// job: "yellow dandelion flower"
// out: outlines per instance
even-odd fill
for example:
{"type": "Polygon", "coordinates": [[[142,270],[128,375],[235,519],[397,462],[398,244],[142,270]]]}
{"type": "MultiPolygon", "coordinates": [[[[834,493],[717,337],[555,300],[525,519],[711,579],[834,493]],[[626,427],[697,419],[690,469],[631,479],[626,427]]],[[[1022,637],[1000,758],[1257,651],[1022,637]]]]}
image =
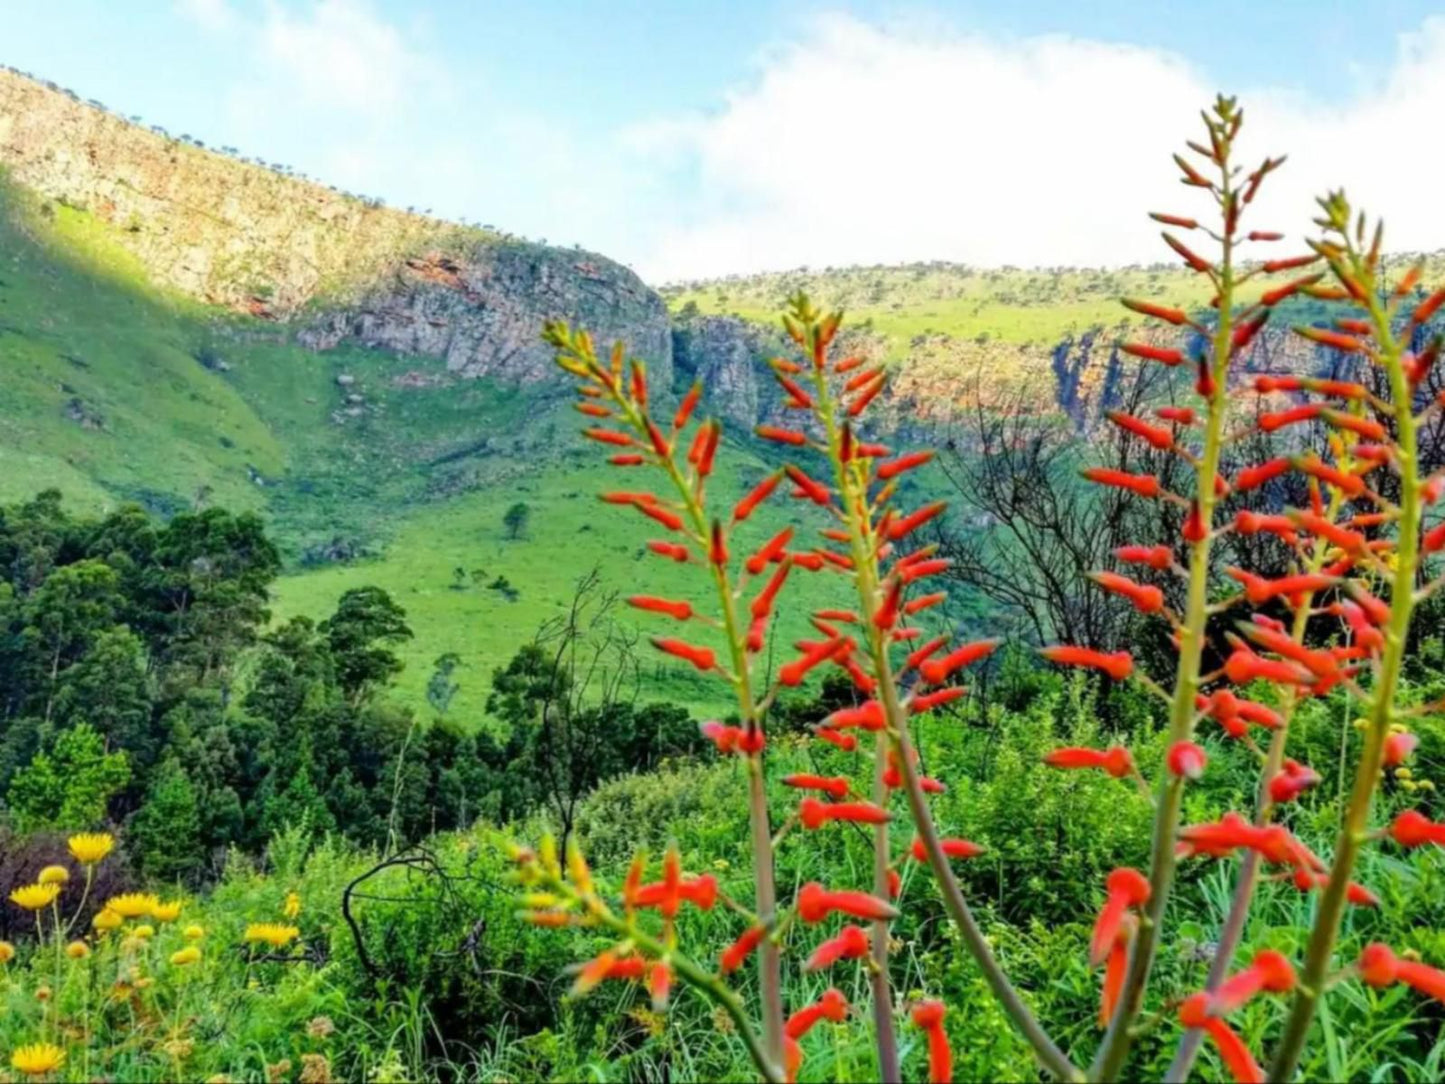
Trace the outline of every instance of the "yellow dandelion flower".
{"type": "Polygon", "coordinates": [[[83,959],[90,955],[90,947],[83,941],[78,940],[70,942],[65,948],[66,956],[73,960],[78,960],[83,959]]]}
{"type": "Polygon", "coordinates": [[[151,938],[155,935],[155,931],[154,927],[148,924],[142,924],[135,927],[132,932],[134,937],[143,940],[151,938]]]}
{"type": "Polygon", "coordinates": [[[7,941],[0,940],[0,965],[6,964],[13,960],[16,954],[13,944],[7,941]]]}
{"type": "Polygon", "coordinates": [[[69,838],[68,845],[70,853],[75,860],[83,865],[97,864],[110,854],[114,846],[114,838],[108,833],[79,833],[69,838]]]}
{"type": "Polygon", "coordinates": [[[151,906],[150,916],[158,922],[171,922],[176,920],[180,915],[183,905],[182,901],[174,900],[163,902],[157,901],[151,906]]]}
{"type": "Polygon", "coordinates": [[[112,898],[107,902],[106,907],[125,919],[134,919],[149,915],[158,901],[156,895],[141,893],[127,893],[112,898]]]}
{"type": "Polygon", "coordinates": [[[9,895],[10,901],[20,907],[30,911],[40,910],[51,905],[60,894],[60,886],[53,883],[48,884],[32,884],[13,890],[9,895]]]}
{"type": "Polygon", "coordinates": [[[193,945],[177,951],[170,956],[171,964],[177,966],[186,966],[198,962],[202,956],[201,949],[193,945]]]}
{"type": "Polygon", "coordinates": [[[287,894],[283,908],[283,912],[286,918],[294,920],[298,917],[301,912],[302,908],[300,897],[294,890],[287,894]]]}
{"type": "Polygon", "coordinates": [[[124,922],[122,916],[113,909],[108,906],[96,913],[92,920],[92,924],[95,929],[102,932],[107,932],[119,928],[124,922]]]}
{"type": "Polygon", "coordinates": [[[17,1048],[11,1055],[11,1067],[24,1075],[39,1076],[53,1072],[64,1064],[66,1055],[62,1049],[50,1043],[36,1043],[17,1048]]]}
{"type": "Polygon", "coordinates": [[[69,881],[69,871],[62,865],[48,865],[41,870],[37,878],[38,883],[44,885],[49,884],[64,885],[69,881]]]}
{"type": "Polygon", "coordinates": [[[197,924],[191,924],[184,928],[183,935],[187,940],[194,941],[202,939],[205,935],[205,931],[203,927],[197,924]]]}
{"type": "Polygon", "coordinates": [[[244,940],[248,943],[266,943],[276,950],[284,947],[299,936],[300,932],[298,927],[273,923],[252,923],[247,926],[244,935],[244,940]]]}

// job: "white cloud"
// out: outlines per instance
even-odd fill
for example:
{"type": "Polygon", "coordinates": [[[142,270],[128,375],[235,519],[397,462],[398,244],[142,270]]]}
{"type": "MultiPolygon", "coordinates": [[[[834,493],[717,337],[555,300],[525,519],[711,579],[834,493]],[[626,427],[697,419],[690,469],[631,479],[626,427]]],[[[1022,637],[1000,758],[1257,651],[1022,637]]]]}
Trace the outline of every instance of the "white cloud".
{"type": "MultiPolygon", "coordinates": [[[[1003,42],[966,34],[871,25],[849,17],[829,17],[804,39],[773,53],[752,83],[733,92],[716,114],[665,120],[623,134],[637,171],[669,177],[670,200],[635,208],[637,262],[652,281],[798,266],[945,259],[984,265],[1115,264],[1166,258],[1146,211],[1201,212],[1199,193],[1178,186],[1168,156],[1201,128],[1197,113],[1216,93],[1207,76],[1176,55],[1139,47],[1059,36],[1003,42]]],[[[1396,243],[1413,248],[1445,247],[1445,214],[1438,213],[1438,118],[1445,114],[1445,19],[1432,19],[1404,40],[1390,77],[1348,103],[1326,106],[1271,87],[1239,89],[1247,119],[1244,149],[1251,165],[1267,151],[1291,154],[1258,203],[1257,225],[1304,230],[1319,190],[1340,186],[1389,217],[1396,243]]]]}
{"type": "Polygon", "coordinates": [[[211,32],[222,32],[233,28],[237,22],[236,14],[230,9],[226,0],[174,0],[174,6],[179,13],[211,32]]]}
{"type": "Polygon", "coordinates": [[[389,110],[404,102],[412,87],[425,79],[426,67],[422,58],[413,53],[397,29],[377,16],[359,0],[321,0],[299,15],[273,1],[268,4],[260,35],[265,58],[290,82],[304,104],[360,111],[389,110]]]}

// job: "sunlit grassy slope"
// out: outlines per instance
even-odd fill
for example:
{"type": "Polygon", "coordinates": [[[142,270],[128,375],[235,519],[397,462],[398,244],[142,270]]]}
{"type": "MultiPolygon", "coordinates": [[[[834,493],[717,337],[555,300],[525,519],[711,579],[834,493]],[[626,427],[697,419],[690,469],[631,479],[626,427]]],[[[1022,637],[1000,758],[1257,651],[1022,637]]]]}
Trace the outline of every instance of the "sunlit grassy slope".
{"type": "MultiPolygon", "coordinates": [[[[554,396],[486,380],[455,380],[438,361],[346,347],[319,354],[300,348],[275,324],[222,313],[150,288],[143,273],[85,213],[61,206],[41,207],[0,186],[0,502],[23,499],[48,486],[59,487],[72,507],[97,512],[136,499],[162,515],[201,501],[263,512],[288,559],[273,606],[278,619],[300,614],[322,619],[347,588],[375,583],[395,594],[417,635],[404,648],[400,696],[420,705],[434,659],[453,650],[464,659],[454,716],[480,722],[492,671],[569,602],[576,580],[596,564],[606,591],[671,595],[711,606],[705,575],[646,554],[642,543],[661,529],[651,521],[595,499],[599,491],[644,483],[635,473],[607,466],[594,447],[584,447],[564,388],[554,396]],[[532,508],[528,528],[520,539],[507,539],[501,516],[517,500],[532,508]],[[317,563],[315,550],[335,543],[365,555],[349,563],[317,563]]],[[[723,711],[729,698],[718,680],[663,662],[642,643],[643,697],[665,696],[703,711],[723,711]]],[[[846,585],[833,575],[799,573],[786,594],[774,643],[780,653],[809,632],[805,614],[814,606],[847,603],[846,585]]],[[[765,450],[746,442],[728,446],[711,492],[723,511],[768,469],[765,450]]],[[[803,541],[822,523],[816,510],[780,495],[746,524],[738,545],[751,545],[791,522],[803,541]]],[[[641,634],[680,632],[664,619],[621,614],[641,634]]],[[[692,625],[685,635],[706,643],[709,630],[692,625]]],[[[980,617],[961,605],[959,619],[980,617]]]]}

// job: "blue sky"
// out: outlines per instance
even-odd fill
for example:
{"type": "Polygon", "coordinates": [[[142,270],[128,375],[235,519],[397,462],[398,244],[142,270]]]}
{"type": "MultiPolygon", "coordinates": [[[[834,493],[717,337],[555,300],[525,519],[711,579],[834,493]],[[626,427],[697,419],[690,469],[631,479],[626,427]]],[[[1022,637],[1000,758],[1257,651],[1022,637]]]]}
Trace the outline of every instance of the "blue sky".
{"type": "Polygon", "coordinates": [[[1368,130],[1404,134],[1445,103],[1445,21],[1431,21],[1439,6],[1409,0],[1216,2],[820,3],[809,0],[506,2],[478,0],[0,0],[0,61],[54,80],[123,113],[298,169],[351,190],[564,243],[579,242],[632,264],[652,280],[810,264],[945,258],[985,264],[1116,262],[1150,257],[1139,199],[1174,197],[1165,156],[1214,89],[1234,89],[1259,108],[1262,147],[1288,149],[1322,174],[1283,185],[1289,224],[1303,223],[1315,188],[1348,180],[1412,228],[1413,248],[1440,243],[1427,189],[1364,165],[1339,171],[1333,143],[1368,130]]]}

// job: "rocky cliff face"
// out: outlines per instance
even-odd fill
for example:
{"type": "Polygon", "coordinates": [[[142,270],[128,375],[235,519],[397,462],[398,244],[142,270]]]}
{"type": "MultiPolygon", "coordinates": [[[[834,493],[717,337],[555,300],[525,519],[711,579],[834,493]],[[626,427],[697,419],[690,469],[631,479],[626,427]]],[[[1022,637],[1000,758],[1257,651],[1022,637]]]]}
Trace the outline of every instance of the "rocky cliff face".
{"type": "Polygon", "coordinates": [[[0,165],[12,180],[43,199],[80,208],[108,227],[115,240],[139,259],[154,282],[211,304],[294,325],[303,341],[320,350],[346,340],[444,360],[453,372],[534,381],[549,373],[549,352],[538,340],[542,321],[555,316],[582,321],[602,340],[624,337],[667,379],[671,344],[664,303],[631,272],[600,256],[537,245],[402,212],[152,132],[18,74],[0,70],[0,165]]]}

